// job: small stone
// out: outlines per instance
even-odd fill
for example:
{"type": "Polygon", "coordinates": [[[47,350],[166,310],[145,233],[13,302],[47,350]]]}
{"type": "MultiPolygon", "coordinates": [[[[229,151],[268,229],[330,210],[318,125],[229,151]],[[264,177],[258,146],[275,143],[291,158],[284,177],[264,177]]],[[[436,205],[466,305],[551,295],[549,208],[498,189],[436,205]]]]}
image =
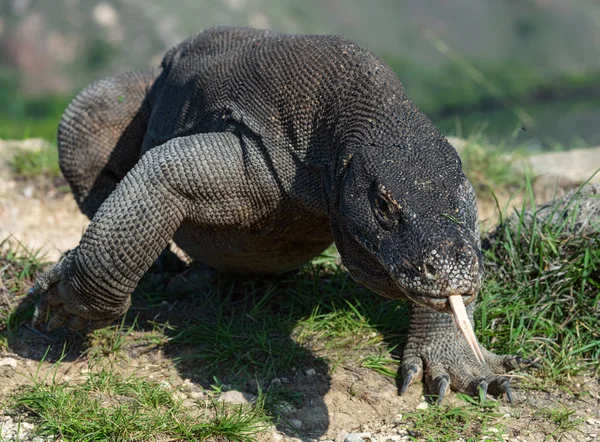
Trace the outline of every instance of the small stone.
{"type": "Polygon", "coordinates": [[[193,391],[188,394],[188,395],[190,399],[192,399],[196,400],[201,399],[205,396],[205,392],[203,391],[193,391]]]}
{"type": "Polygon", "coordinates": [[[289,422],[294,428],[299,429],[301,428],[303,423],[301,420],[297,419],[291,419],[289,422]]]}
{"type": "Polygon", "coordinates": [[[21,428],[26,429],[24,430],[30,431],[34,429],[34,425],[32,423],[24,422],[20,424],[21,428]]]}
{"type": "Polygon", "coordinates": [[[282,382],[280,378],[274,378],[271,382],[271,386],[275,386],[283,384],[282,383],[282,382]]]}
{"type": "Polygon", "coordinates": [[[31,185],[29,185],[25,187],[22,192],[24,197],[26,198],[30,198],[32,197],[34,192],[34,187],[31,185]]]}
{"type": "Polygon", "coordinates": [[[293,405],[288,402],[284,401],[282,401],[275,407],[277,412],[281,414],[288,415],[295,413],[298,410],[293,405]]]}
{"type": "Polygon", "coordinates": [[[15,358],[7,357],[6,358],[0,359],[0,366],[9,366],[13,368],[16,368],[18,364],[17,360],[15,358]]]}
{"type": "Polygon", "coordinates": [[[197,406],[196,401],[195,401],[191,399],[186,399],[182,401],[182,406],[188,408],[193,408],[197,406]]]}
{"type": "Polygon", "coordinates": [[[348,433],[343,430],[341,430],[337,435],[334,440],[334,442],[343,442],[345,439],[348,433]]]}
{"type": "Polygon", "coordinates": [[[587,419],[586,422],[588,425],[595,426],[599,426],[600,428],[600,420],[591,418],[589,419],[587,419]]]}
{"type": "Polygon", "coordinates": [[[175,400],[179,400],[183,401],[183,400],[187,399],[187,395],[186,394],[179,391],[177,391],[172,394],[174,395],[172,395],[175,400]]]}
{"type": "Polygon", "coordinates": [[[429,405],[425,402],[420,402],[416,407],[417,410],[424,410],[429,408],[429,405]]]}
{"type": "Polygon", "coordinates": [[[365,439],[361,436],[365,433],[350,433],[345,436],[344,442],[365,442],[365,439]]]}
{"type": "Polygon", "coordinates": [[[245,390],[250,393],[253,394],[257,394],[261,390],[261,386],[259,384],[256,379],[251,379],[246,383],[246,387],[245,390]]]}
{"type": "Polygon", "coordinates": [[[594,433],[590,433],[589,436],[591,438],[597,438],[598,435],[594,433]]]}
{"type": "Polygon", "coordinates": [[[225,392],[220,395],[219,400],[225,402],[233,404],[249,404],[256,400],[254,396],[249,394],[234,390],[230,390],[225,392]]]}
{"type": "Polygon", "coordinates": [[[312,376],[316,375],[316,370],[312,368],[305,370],[305,374],[308,376],[312,376]]]}

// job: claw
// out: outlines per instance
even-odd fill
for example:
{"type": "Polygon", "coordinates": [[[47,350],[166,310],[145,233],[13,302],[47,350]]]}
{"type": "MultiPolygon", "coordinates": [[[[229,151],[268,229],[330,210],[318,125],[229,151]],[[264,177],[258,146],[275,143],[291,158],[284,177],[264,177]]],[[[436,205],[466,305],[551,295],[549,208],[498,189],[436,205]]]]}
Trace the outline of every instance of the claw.
{"type": "Polygon", "coordinates": [[[485,399],[487,394],[488,388],[488,384],[487,380],[483,380],[478,384],[477,388],[480,399],[485,399]]]}
{"type": "Polygon", "coordinates": [[[463,334],[477,361],[483,366],[485,359],[476,338],[470,321],[466,312],[465,306],[461,296],[459,295],[453,295],[448,298],[454,319],[457,325],[463,334]]]}
{"type": "Polygon", "coordinates": [[[442,402],[449,385],[449,380],[448,376],[444,376],[440,378],[439,379],[437,387],[437,397],[438,395],[437,404],[441,405],[442,402]]]}
{"type": "Polygon", "coordinates": [[[510,404],[514,404],[514,398],[512,394],[508,380],[505,380],[499,387],[501,391],[505,393],[510,404]]]}
{"type": "Polygon", "coordinates": [[[414,377],[418,372],[418,367],[413,364],[407,370],[404,376],[404,378],[400,391],[400,395],[403,395],[411,384],[414,377]]]}
{"type": "Polygon", "coordinates": [[[533,360],[528,359],[520,357],[521,356],[516,356],[515,359],[518,365],[521,366],[531,367],[533,368],[540,369],[541,365],[533,360]]]}
{"type": "Polygon", "coordinates": [[[32,321],[32,326],[36,329],[42,331],[43,327],[43,324],[45,324],[49,317],[49,308],[48,301],[47,297],[42,296],[38,302],[35,308],[32,321]]]}

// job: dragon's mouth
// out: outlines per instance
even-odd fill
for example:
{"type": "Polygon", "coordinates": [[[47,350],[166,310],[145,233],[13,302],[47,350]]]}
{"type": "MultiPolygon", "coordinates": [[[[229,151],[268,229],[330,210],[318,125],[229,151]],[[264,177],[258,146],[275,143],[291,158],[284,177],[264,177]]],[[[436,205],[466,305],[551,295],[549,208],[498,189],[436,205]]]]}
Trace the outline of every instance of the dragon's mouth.
{"type": "Polygon", "coordinates": [[[457,294],[447,294],[433,295],[415,292],[406,294],[410,299],[419,304],[437,311],[452,313],[452,310],[448,300],[450,296],[458,296],[462,299],[464,306],[468,305],[476,299],[476,292],[457,294]]]}

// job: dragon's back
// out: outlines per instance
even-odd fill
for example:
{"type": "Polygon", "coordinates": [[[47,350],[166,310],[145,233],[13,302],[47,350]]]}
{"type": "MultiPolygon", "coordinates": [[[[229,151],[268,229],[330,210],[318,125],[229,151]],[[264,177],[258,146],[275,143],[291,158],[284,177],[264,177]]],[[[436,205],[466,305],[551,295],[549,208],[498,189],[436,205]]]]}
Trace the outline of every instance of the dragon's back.
{"type": "Polygon", "coordinates": [[[405,96],[400,83],[389,67],[376,56],[352,41],[338,36],[284,34],[272,31],[233,27],[219,27],[210,29],[191,37],[168,51],[162,62],[162,71],[151,92],[151,104],[153,111],[144,150],[163,143],[172,138],[196,133],[241,130],[264,140],[267,149],[286,150],[304,158],[309,147],[329,146],[341,120],[348,121],[347,113],[362,113],[372,118],[376,110],[384,106],[391,92],[397,91],[398,98],[405,96]]]}

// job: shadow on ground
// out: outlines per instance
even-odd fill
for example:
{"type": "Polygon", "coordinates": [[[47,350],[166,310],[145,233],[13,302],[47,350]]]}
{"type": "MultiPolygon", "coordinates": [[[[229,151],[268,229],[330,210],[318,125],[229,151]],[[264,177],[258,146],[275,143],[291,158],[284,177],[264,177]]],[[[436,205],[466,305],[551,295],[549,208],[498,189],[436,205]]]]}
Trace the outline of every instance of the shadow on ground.
{"type": "MultiPolygon", "coordinates": [[[[383,377],[371,370],[358,371],[367,356],[376,367],[384,368],[384,361],[378,366],[377,354],[389,359],[388,350],[399,360],[408,325],[408,305],[404,303],[384,299],[355,284],[341,267],[335,253],[322,257],[294,272],[266,279],[242,278],[217,272],[200,266],[188,267],[171,254],[148,272],[133,295],[131,308],[124,319],[122,330],[137,330],[138,339],[120,345],[130,359],[157,354],[174,362],[180,377],[206,389],[237,390],[248,396],[264,398],[264,407],[278,422],[277,429],[290,436],[316,438],[325,434],[330,426],[330,414],[324,398],[331,388],[333,370],[348,370],[350,379],[344,393],[349,398],[359,394],[361,400],[371,403],[380,400],[354,385],[364,381],[364,372],[370,372],[384,379],[390,394],[398,395],[399,377],[383,377]]],[[[23,357],[36,360],[71,362],[88,358],[96,350],[90,336],[63,330],[48,335],[37,332],[28,325],[33,309],[29,300],[20,305],[13,320],[16,327],[8,340],[10,349],[23,357]]]]}

